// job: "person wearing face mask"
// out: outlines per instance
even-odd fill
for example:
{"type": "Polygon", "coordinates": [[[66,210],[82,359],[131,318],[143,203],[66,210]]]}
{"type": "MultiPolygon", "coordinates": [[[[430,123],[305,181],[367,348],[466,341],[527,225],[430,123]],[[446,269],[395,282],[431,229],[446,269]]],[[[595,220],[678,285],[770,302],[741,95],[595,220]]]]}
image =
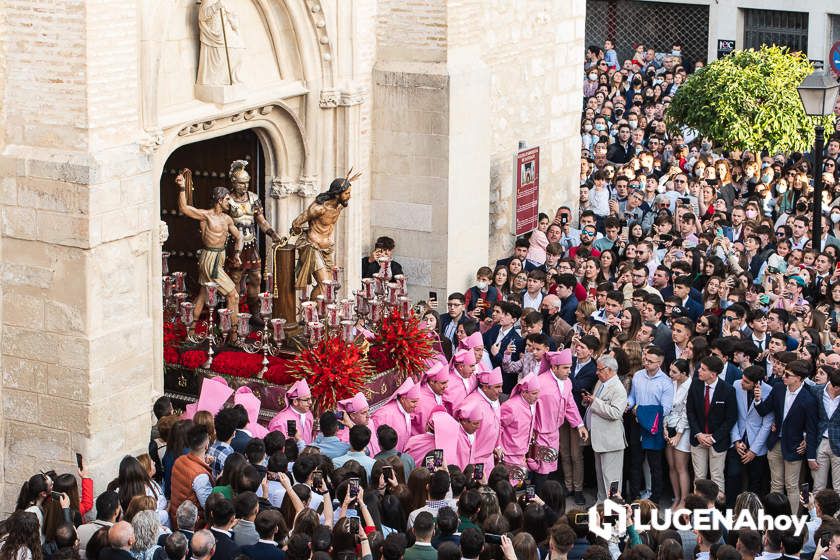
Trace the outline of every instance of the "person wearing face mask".
{"type": "Polygon", "coordinates": [[[583,87],[583,93],[584,97],[588,98],[593,96],[597,90],[599,84],[598,81],[598,74],[592,69],[588,74],[583,87]]]}
{"type": "Polygon", "coordinates": [[[502,300],[502,294],[492,285],[493,272],[488,266],[481,266],[476,273],[476,284],[467,291],[465,295],[465,303],[467,312],[472,314],[478,307],[482,308],[476,313],[478,319],[492,316],[492,305],[502,300]]]}

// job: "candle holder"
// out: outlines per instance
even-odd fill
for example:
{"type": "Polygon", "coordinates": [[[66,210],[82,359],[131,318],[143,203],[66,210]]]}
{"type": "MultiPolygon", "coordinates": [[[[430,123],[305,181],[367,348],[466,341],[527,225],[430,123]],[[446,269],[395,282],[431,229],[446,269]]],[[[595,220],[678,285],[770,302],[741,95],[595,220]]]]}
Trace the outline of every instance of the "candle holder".
{"type": "Polygon", "coordinates": [[[342,340],[347,343],[351,343],[355,340],[354,331],[354,322],[349,320],[341,321],[341,328],[342,340]]]}
{"type": "MultiPolygon", "coordinates": [[[[205,325],[206,329],[203,334],[196,333],[191,322],[188,326],[187,340],[193,344],[199,344],[205,341],[208,341],[208,356],[207,360],[202,367],[207,368],[211,367],[215,351],[215,347],[223,344],[224,337],[216,334],[214,321],[215,309],[219,303],[218,292],[218,285],[214,282],[205,282],[204,286],[206,293],[206,304],[208,308],[208,320],[198,322],[205,325]]],[[[185,310],[189,308],[189,317],[192,317],[193,304],[185,305],[189,302],[184,302],[181,306],[182,312],[182,318],[184,318],[185,310]]]]}
{"type": "Polygon", "coordinates": [[[269,364],[268,355],[277,356],[280,352],[285,339],[285,319],[270,319],[273,311],[273,294],[267,291],[258,295],[260,306],[260,315],[263,321],[263,327],[255,340],[247,342],[250,314],[240,314],[239,329],[239,334],[243,339],[240,344],[241,348],[247,353],[254,354],[259,352],[263,353],[262,367],[256,376],[261,379],[268,369],[269,364]],[[243,325],[242,316],[248,316],[243,325]],[[243,327],[245,331],[243,336],[243,327]]]}
{"type": "Polygon", "coordinates": [[[169,275],[169,262],[170,252],[164,251],[161,253],[162,261],[161,263],[162,267],[162,276],[166,276],[169,275]]]}
{"type": "Polygon", "coordinates": [[[390,260],[388,257],[382,256],[377,259],[378,263],[380,267],[380,273],[383,277],[386,281],[389,277],[389,270],[390,260]]]}

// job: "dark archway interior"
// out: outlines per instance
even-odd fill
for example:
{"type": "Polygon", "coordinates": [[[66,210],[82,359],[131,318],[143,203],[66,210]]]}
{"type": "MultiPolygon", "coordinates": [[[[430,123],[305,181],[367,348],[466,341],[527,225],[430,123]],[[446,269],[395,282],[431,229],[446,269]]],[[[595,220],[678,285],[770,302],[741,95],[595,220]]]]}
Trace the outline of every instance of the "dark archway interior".
{"type": "MultiPolygon", "coordinates": [[[[169,272],[182,271],[187,273],[187,290],[191,301],[198,292],[196,253],[202,247],[198,222],[183,215],[178,210],[178,191],[174,183],[178,170],[189,167],[193,173],[193,207],[209,209],[212,189],[220,186],[229,188],[228,173],[232,160],[243,159],[249,161],[248,170],[251,176],[251,189],[259,194],[265,206],[264,179],[264,160],[262,144],[253,129],[239,132],[182,146],[172,153],[165,164],[160,181],[160,195],[161,219],[166,222],[169,230],[169,237],[162,250],[170,253],[169,272]]],[[[258,241],[261,255],[264,259],[265,244],[263,233],[259,232],[258,241]]]]}

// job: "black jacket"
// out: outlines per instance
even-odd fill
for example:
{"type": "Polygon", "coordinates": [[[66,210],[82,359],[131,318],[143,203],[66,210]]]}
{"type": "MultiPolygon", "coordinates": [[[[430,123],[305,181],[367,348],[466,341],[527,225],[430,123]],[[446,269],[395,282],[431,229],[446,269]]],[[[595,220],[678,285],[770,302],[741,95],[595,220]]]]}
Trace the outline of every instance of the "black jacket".
{"type": "MultiPolygon", "coordinates": [[[[716,442],[712,446],[717,453],[725,451],[730,447],[732,427],[736,424],[738,412],[734,387],[719,377],[714,389],[710,396],[710,405],[708,417],[709,432],[716,442]]],[[[695,446],[699,445],[696,435],[705,433],[706,418],[705,409],[705,383],[699,379],[694,379],[689,388],[686,405],[686,411],[690,427],[691,445],[695,446]]]]}
{"type": "Polygon", "coordinates": [[[211,528],[211,531],[216,540],[216,547],[215,552],[212,557],[212,560],[233,560],[240,552],[240,547],[236,545],[233,539],[225,532],[211,528]]]}

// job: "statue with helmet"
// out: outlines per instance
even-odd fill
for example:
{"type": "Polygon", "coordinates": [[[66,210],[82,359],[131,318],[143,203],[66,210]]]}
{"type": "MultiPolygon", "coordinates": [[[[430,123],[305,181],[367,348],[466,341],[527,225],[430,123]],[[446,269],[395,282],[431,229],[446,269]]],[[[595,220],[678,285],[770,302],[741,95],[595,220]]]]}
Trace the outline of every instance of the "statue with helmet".
{"type": "Polygon", "coordinates": [[[231,186],[230,201],[228,213],[242,236],[243,246],[238,263],[234,258],[235,247],[229,245],[225,267],[238,290],[245,276],[245,297],[251,313],[255,317],[259,317],[259,303],[258,296],[262,282],[261,268],[262,264],[257,243],[257,226],[276,243],[280,242],[280,237],[265,218],[263,207],[258,194],[249,189],[251,177],[246,168],[249,163],[244,160],[236,160],[231,164],[229,175],[231,186]]]}

